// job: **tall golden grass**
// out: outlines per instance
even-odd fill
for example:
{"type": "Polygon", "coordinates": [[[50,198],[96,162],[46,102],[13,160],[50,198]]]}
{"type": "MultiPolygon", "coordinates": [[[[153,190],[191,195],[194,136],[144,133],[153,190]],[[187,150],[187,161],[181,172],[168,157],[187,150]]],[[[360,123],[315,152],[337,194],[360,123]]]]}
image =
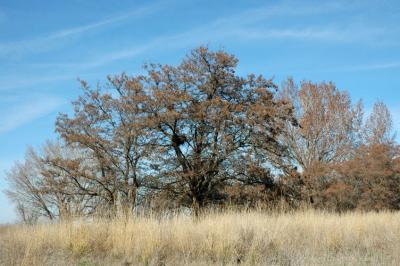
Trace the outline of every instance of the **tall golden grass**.
{"type": "Polygon", "coordinates": [[[17,225],[0,228],[0,264],[5,265],[229,265],[400,265],[400,213],[383,212],[379,213],[357,213],[335,214],[310,210],[283,213],[256,211],[243,211],[209,212],[196,219],[183,214],[161,217],[153,215],[133,217],[129,219],[119,218],[111,220],[99,219],[92,221],[73,221],[29,226],[17,225]]]}

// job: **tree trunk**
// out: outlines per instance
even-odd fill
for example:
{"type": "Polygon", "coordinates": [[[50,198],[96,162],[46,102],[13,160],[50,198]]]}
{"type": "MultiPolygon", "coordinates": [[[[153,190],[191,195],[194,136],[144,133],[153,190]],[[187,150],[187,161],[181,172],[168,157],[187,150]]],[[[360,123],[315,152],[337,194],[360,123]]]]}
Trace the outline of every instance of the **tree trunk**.
{"type": "Polygon", "coordinates": [[[124,215],[127,218],[131,215],[135,208],[136,204],[137,191],[137,187],[133,186],[132,186],[128,189],[126,197],[124,198],[122,206],[124,215]]]}
{"type": "Polygon", "coordinates": [[[192,212],[195,218],[198,218],[200,213],[200,205],[198,200],[196,196],[192,196],[192,212]]]}

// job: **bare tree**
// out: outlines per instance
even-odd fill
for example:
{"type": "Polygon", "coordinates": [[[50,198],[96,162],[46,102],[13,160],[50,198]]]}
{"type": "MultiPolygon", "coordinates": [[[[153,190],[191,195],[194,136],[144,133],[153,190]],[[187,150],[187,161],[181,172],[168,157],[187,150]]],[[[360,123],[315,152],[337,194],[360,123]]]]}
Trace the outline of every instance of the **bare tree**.
{"type": "Polygon", "coordinates": [[[286,84],[281,96],[294,104],[296,112],[296,117],[301,127],[295,127],[290,124],[288,124],[282,141],[288,145],[290,156],[294,163],[305,170],[310,168],[317,163],[325,163],[340,162],[348,159],[356,145],[357,138],[361,127],[363,113],[361,102],[353,107],[349,94],[345,91],[339,91],[333,83],[322,83],[318,84],[306,81],[301,83],[300,89],[291,78],[286,84]]]}
{"type": "MultiPolygon", "coordinates": [[[[315,83],[308,81],[303,81],[299,88],[293,79],[289,78],[285,84],[280,97],[292,103],[295,109],[295,116],[299,124],[298,127],[288,123],[281,137],[281,143],[287,147],[287,156],[288,160],[283,162],[285,165],[296,167],[301,174],[303,181],[297,184],[303,184],[301,188],[297,188],[309,196],[305,196],[313,203],[315,199],[315,196],[327,186],[330,178],[330,165],[343,162],[353,157],[356,148],[361,145],[361,134],[363,119],[363,107],[361,102],[355,105],[352,104],[349,94],[345,91],[339,91],[333,83],[315,83]]],[[[293,176],[286,173],[287,177],[293,176]]]]}
{"type": "Polygon", "coordinates": [[[393,127],[392,117],[390,112],[386,105],[381,101],[377,101],[374,105],[372,112],[368,118],[365,124],[365,132],[364,130],[365,143],[370,145],[377,144],[389,144],[394,142],[395,135],[392,131],[393,127]]]}
{"type": "Polygon", "coordinates": [[[70,181],[70,177],[66,172],[54,167],[54,162],[64,160],[68,157],[73,159],[72,150],[63,147],[58,143],[47,142],[45,146],[38,152],[31,148],[28,151],[24,162],[15,164],[12,170],[8,173],[7,178],[10,184],[11,189],[7,191],[8,196],[16,203],[17,209],[23,221],[27,222],[31,222],[41,217],[45,217],[51,220],[58,218],[67,218],[73,215],[79,215],[83,214],[86,208],[85,204],[88,200],[76,191],[73,185],[70,181]]]}

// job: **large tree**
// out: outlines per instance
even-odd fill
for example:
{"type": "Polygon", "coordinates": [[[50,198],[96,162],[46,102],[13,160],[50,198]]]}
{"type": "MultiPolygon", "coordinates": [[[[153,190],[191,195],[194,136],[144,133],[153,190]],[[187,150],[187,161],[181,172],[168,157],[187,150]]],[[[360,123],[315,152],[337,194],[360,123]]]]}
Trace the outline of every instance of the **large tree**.
{"type": "MultiPolygon", "coordinates": [[[[286,121],[291,120],[291,107],[273,99],[276,86],[271,81],[261,76],[250,75],[243,77],[236,75],[237,58],[223,51],[212,52],[202,47],[195,50],[177,67],[165,65],[149,65],[148,85],[151,97],[148,109],[148,123],[156,133],[159,174],[165,188],[182,200],[191,204],[195,211],[207,204],[221,198],[221,188],[231,181],[249,180],[248,169],[252,162],[265,161],[276,157],[282,150],[277,139],[286,121]],[[262,150],[264,157],[252,151],[256,148],[262,150]]],[[[268,173],[268,164],[263,164],[264,171],[268,173]]]]}

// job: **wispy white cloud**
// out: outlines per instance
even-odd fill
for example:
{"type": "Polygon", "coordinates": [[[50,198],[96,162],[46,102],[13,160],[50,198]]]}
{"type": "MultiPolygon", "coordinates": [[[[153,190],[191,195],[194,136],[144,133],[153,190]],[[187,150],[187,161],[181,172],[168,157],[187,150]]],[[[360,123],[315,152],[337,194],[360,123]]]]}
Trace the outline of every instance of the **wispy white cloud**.
{"type": "Polygon", "coordinates": [[[370,63],[359,64],[349,65],[344,65],[332,67],[328,67],[323,69],[292,69],[291,72],[299,73],[304,72],[325,73],[336,72],[334,73],[351,72],[358,72],[367,71],[380,70],[393,69],[400,68],[400,61],[390,61],[392,62],[370,63]]]}
{"type": "Polygon", "coordinates": [[[335,70],[339,71],[346,72],[360,71],[379,70],[387,69],[400,68],[400,61],[398,61],[396,62],[376,63],[366,64],[362,65],[344,66],[335,70]]]}
{"type": "Polygon", "coordinates": [[[240,36],[241,38],[258,40],[265,39],[271,40],[272,39],[282,39],[321,40],[325,41],[332,40],[336,41],[341,40],[348,40],[347,36],[343,32],[338,30],[334,28],[317,28],[310,27],[306,28],[293,28],[271,29],[264,29],[244,28],[235,30],[230,34],[240,36]]]}
{"type": "MultiPolygon", "coordinates": [[[[310,28],[300,29],[287,28],[279,29],[259,30],[251,28],[249,25],[265,20],[269,20],[279,16],[304,16],[341,10],[347,7],[335,2],[328,2],[317,4],[309,4],[299,3],[295,1],[288,1],[277,4],[275,4],[248,9],[238,14],[228,16],[219,18],[209,23],[187,31],[168,36],[159,36],[149,42],[139,46],[110,52],[89,63],[82,64],[85,68],[92,67],[118,60],[135,56],[145,52],[161,44],[164,45],[166,41],[170,41],[166,44],[170,47],[177,46],[182,47],[182,43],[193,43],[204,42],[211,39],[215,41],[228,37],[235,37],[251,39],[276,38],[331,38],[336,33],[331,29],[314,29],[310,28]]],[[[80,35],[83,33],[99,29],[116,24],[121,23],[129,19],[143,17],[159,10],[166,3],[161,1],[154,4],[136,9],[132,11],[114,16],[89,24],[73,28],[65,29],[38,38],[10,43],[0,43],[0,56],[8,56],[12,54],[17,54],[33,52],[38,52],[49,49],[51,46],[59,44],[61,40],[80,35]]],[[[66,67],[73,67],[78,66],[75,64],[65,64],[66,67]]]]}
{"type": "MultiPolygon", "coordinates": [[[[287,39],[307,41],[314,40],[324,42],[334,42],[347,43],[373,40],[375,35],[370,31],[364,35],[360,29],[357,34],[350,30],[344,30],[339,27],[324,27],[315,28],[311,27],[303,28],[258,29],[249,27],[245,28],[240,25],[232,25],[226,28],[219,25],[211,24],[173,35],[157,37],[150,41],[140,45],[108,52],[96,57],[92,60],[88,59],[85,63],[76,63],[74,66],[82,69],[93,68],[107,64],[115,61],[133,58],[134,57],[156,49],[179,48],[207,43],[215,43],[221,41],[226,41],[229,39],[234,39],[238,41],[283,40],[287,39]]],[[[386,66],[373,66],[384,68],[386,66]]],[[[392,65],[386,67],[393,67],[392,65]]]]}
{"type": "Polygon", "coordinates": [[[0,110],[0,134],[2,134],[13,130],[25,124],[33,121],[55,110],[65,102],[60,98],[43,95],[37,95],[37,97],[28,99],[14,104],[9,107],[5,107],[0,110]]]}
{"type": "MultiPolygon", "coordinates": [[[[329,1],[317,4],[313,3],[300,3],[296,1],[289,1],[278,4],[245,10],[241,13],[220,18],[203,25],[174,34],[158,36],[151,40],[137,45],[126,47],[121,47],[117,50],[103,51],[99,54],[80,62],[48,64],[41,62],[41,67],[56,67],[60,69],[66,69],[73,70],[79,73],[117,61],[130,59],[158,49],[173,49],[191,47],[201,44],[216,43],[229,40],[242,41],[257,41],[290,40],[344,43],[376,43],[376,39],[383,40],[382,35],[388,36],[398,29],[385,29],[371,27],[362,23],[340,23],[325,25],[307,25],[299,26],[291,24],[279,27],[269,26],[267,22],[278,16],[284,17],[303,16],[330,14],[334,12],[339,12],[360,6],[361,2],[333,2],[329,1]]],[[[61,31],[51,35],[50,38],[63,38],[119,22],[128,18],[130,14],[124,14],[119,16],[76,28],[61,31]]],[[[351,66],[337,69],[341,71],[351,71],[398,67],[397,63],[392,64],[381,64],[365,66],[351,66]]],[[[154,7],[146,7],[143,11],[136,10],[136,15],[142,15],[154,11],[154,7]]],[[[46,81],[55,77],[39,77],[38,81],[46,81]]]]}
{"type": "Polygon", "coordinates": [[[340,22],[322,25],[306,25],[300,26],[291,24],[278,27],[268,23],[274,20],[274,18],[279,16],[294,19],[293,16],[302,16],[330,14],[333,12],[339,12],[360,6],[360,2],[355,1],[350,3],[328,1],[320,4],[310,3],[306,4],[297,2],[284,2],[280,4],[266,6],[255,9],[246,10],[241,13],[216,19],[207,24],[196,27],[183,32],[170,35],[156,37],[148,42],[133,46],[112,51],[104,52],[100,55],[87,60],[83,63],[76,63],[73,67],[84,69],[98,67],[119,60],[129,59],[157,49],[174,48],[179,48],[207,43],[216,43],[222,41],[232,40],[239,41],[260,41],[289,40],[312,41],[331,42],[343,44],[353,43],[376,44],[378,38],[380,44],[391,44],[390,40],[384,40],[383,36],[394,36],[400,29],[385,29],[368,25],[354,21],[342,23],[340,22]]]}
{"type": "MultiPolygon", "coordinates": [[[[101,29],[109,26],[118,24],[131,19],[136,19],[154,13],[162,6],[163,2],[157,2],[157,3],[135,9],[125,13],[115,15],[92,23],[71,28],[64,29],[39,37],[21,41],[4,43],[0,43],[0,56],[8,56],[12,54],[20,54],[24,53],[37,52],[49,49],[49,47],[57,44],[61,40],[81,35],[87,32],[101,29]]],[[[1,9],[0,11],[0,22],[1,20],[1,9]]]]}
{"type": "Polygon", "coordinates": [[[272,4],[254,8],[247,9],[240,13],[217,19],[214,23],[223,25],[236,24],[249,24],[272,19],[279,17],[288,17],[286,18],[301,17],[315,15],[320,15],[328,13],[337,12],[358,6],[354,3],[347,2],[345,5],[339,1],[331,1],[314,3],[309,3],[297,1],[284,1],[276,4],[272,4]]]}
{"type": "Polygon", "coordinates": [[[30,77],[29,78],[25,77],[9,77],[5,79],[0,79],[0,91],[7,91],[28,86],[31,86],[44,83],[60,81],[77,78],[70,74],[65,74],[63,75],[56,75],[46,76],[46,75],[30,77]]]}
{"type": "Polygon", "coordinates": [[[0,91],[10,91],[15,89],[24,88],[35,86],[39,84],[49,83],[63,81],[77,81],[78,78],[88,78],[102,76],[106,75],[108,73],[100,72],[94,72],[86,73],[79,75],[74,72],[64,74],[56,75],[45,75],[39,76],[23,77],[8,77],[4,78],[0,77],[0,91]]]}

